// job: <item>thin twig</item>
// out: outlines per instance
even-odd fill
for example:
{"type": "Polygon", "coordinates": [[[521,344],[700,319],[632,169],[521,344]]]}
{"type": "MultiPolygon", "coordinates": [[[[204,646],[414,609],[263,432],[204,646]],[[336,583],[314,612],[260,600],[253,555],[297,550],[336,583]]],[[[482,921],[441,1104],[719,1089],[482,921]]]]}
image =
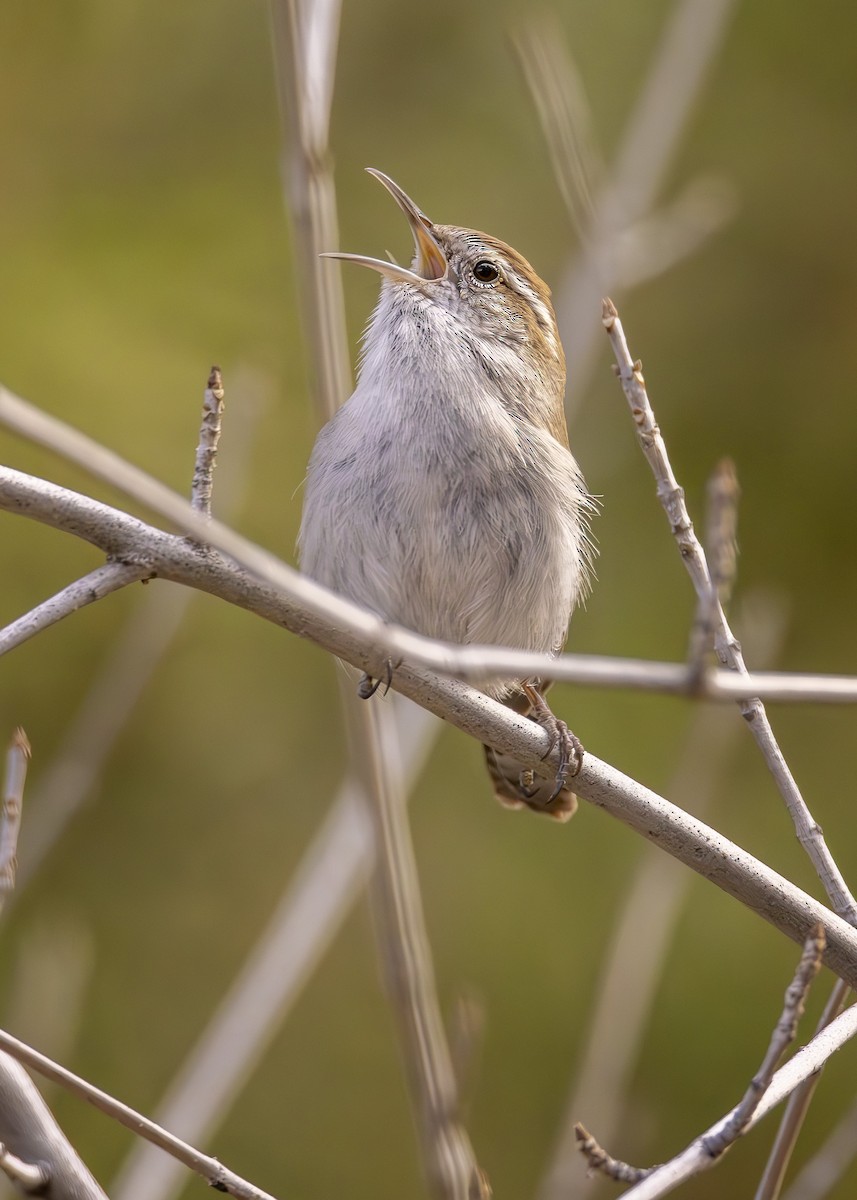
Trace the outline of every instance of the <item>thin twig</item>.
{"type": "MultiPolygon", "coordinates": [[[[802,1082],[820,1069],[836,1051],[857,1034],[857,1004],[848,1009],[803,1047],[797,1051],[787,1063],[777,1071],[748,1124],[747,1131],[761,1120],[802,1082]]],[[[631,1188],[624,1196],[624,1200],[655,1200],[667,1194],[689,1178],[715,1165],[719,1160],[710,1156],[705,1147],[707,1139],[716,1137],[720,1129],[732,1120],[735,1109],[698,1137],[676,1157],[653,1169],[642,1182],[631,1188]]]]}
{"type": "MultiPolygon", "coordinates": [[[[210,552],[202,555],[183,538],[167,534],[117,510],[56,486],[0,467],[0,504],[115,551],[132,544],[143,552],[157,577],[203,590],[312,640],[360,670],[378,674],[382,659],[371,643],[377,620],[354,606],[345,606],[365,617],[367,632],[362,638],[328,616],[318,616],[292,598],[292,571],[272,557],[212,520],[219,543],[242,547],[236,555],[253,566],[250,575],[232,559],[210,552]]],[[[829,941],[824,961],[836,973],[857,984],[857,933],[827,909],[716,832],[588,753],[574,786],[578,795],[600,806],[727,891],[801,944],[815,921],[822,920],[829,941]]],[[[546,731],[456,680],[443,678],[405,661],[396,668],[392,687],[482,742],[491,745],[547,778],[557,769],[557,756],[546,731]]],[[[313,585],[322,597],[332,595],[313,585]]]]}
{"type": "Polygon", "coordinates": [[[587,1161],[590,1172],[598,1172],[618,1182],[635,1184],[646,1178],[652,1169],[635,1167],[610,1155],[600,1144],[582,1123],[578,1122],[574,1127],[574,1133],[578,1149],[587,1161]]]}
{"type": "Polygon", "coordinates": [[[213,475],[220,436],[224,397],[223,381],[219,367],[212,366],[204,394],[203,411],[192,482],[191,503],[193,508],[205,516],[211,516],[211,501],[213,486],[213,475]]]}
{"type": "MultiPolygon", "coordinates": [[[[702,547],[694,531],[682,491],[675,476],[647,394],[640,363],[632,360],[616,308],[610,300],[604,300],[603,321],[616,358],[618,374],[635,422],[638,439],[656,480],[658,497],[668,517],[673,534],[699,599],[703,603],[711,594],[712,582],[702,547]]],[[[857,904],[824,840],[820,826],[812,817],[778,745],[760,699],[755,697],[741,702],[739,707],[776,782],[794,823],[798,838],[811,860],[834,909],[853,925],[857,925],[857,904]]],[[[715,622],[715,652],[722,663],[740,675],[748,674],[740,645],[731,630],[719,600],[712,597],[711,603],[715,622]]]]}
{"type": "Polygon", "coordinates": [[[216,1159],[203,1153],[123,1103],[4,1031],[0,1031],[0,1048],[13,1058],[45,1077],[59,1084],[100,1111],[173,1156],[199,1175],[212,1187],[243,1200],[274,1200],[271,1196],[224,1166],[216,1159]]]}
{"type": "Polygon", "coordinates": [[[787,1048],[795,1038],[798,1024],[804,1012],[808,992],[820,968],[824,946],[824,932],[820,924],[809,933],[793,979],[786,991],[782,1012],[773,1032],[768,1049],[759,1070],[754,1076],[744,1096],[728,1119],[716,1133],[704,1138],[704,1148],[713,1159],[721,1155],[745,1132],[787,1048]]]}
{"type": "Polygon", "coordinates": [[[0,655],[4,654],[83,607],[103,598],[111,593],[148,577],[150,573],[145,564],[130,562],[113,561],[102,565],[81,578],[68,585],[59,592],[0,630],[0,655]]]}
{"type": "MultiPolygon", "coordinates": [[[[489,646],[442,643],[385,622],[290,567],[216,519],[206,520],[183,498],[109,449],[0,387],[0,422],[69,459],[171,522],[193,538],[228,555],[302,609],[304,618],[316,616],[335,624],[362,644],[374,643],[374,651],[359,668],[376,677],[382,676],[390,659],[401,658],[463,679],[511,676],[547,675],[554,680],[733,700],[765,694],[781,701],[848,703],[857,702],[857,678],[839,676],[714,673],[696,690],[685,665],[574,655],[554,657],[489,646]]],[[[0,509],[31,517],[81,537],[116,557],[149,554],[146,542],[151,527],[136,523],[142,539],[129,536],[134,518],[88,499],[89,515],[82,510],[83,496],[9,468],[0,467],[0,509]],[[114,539],[107,523],[120,516],[114,539]],[[71,503],[74,513],[64,512],[71,503]]]]}
{"type": "MultiPolygon", "coordinates": [[[[577,655],[553,657],[487,645],[459,645],[435,641],[386,622],[301,574],[216,519],[205,520],[185,499],[108,449],[0,387],[0,422],[80,465],[181,528],[187,535],[232,557],[261,580],[274,586],[309,618],[318,617],[336,624],[364,647],[373,646],[360,669],[375,677],[383,675],[390,660],[398,658],[468,680],[507,676],[546,676],[559,681],[695,696],[721,700],[765,695],[783,702],[854,703],[857,699],[857,678],[842,676],[713,673],[698,686],[685,665],[577,655]]],[[[116,556],[148,555],[147,538],[152,527],[137,523],[140,539],[129,536],[130,526],[120,521],[114,539],[106,525],[108,515],[118,511],[88,500],[89,514],[82,512],[80,495],[10,468],[0,467],[0,509],[31,517],[56,528],[67,530],[116,556]],[[64,511],[71,502],[74,515],[64,511]]],[[[128,523],[135,519],[118,513],[128,523]]]]}
{"type": "MultiPolygon", "coordinates": [[[[823,928],[819,925],[810,932],[793,979],[785,994],[784,1005],[762,1064],[736,1108],[711,1131],[699,1139],[703,1153],[710,1159],[711,1163],[700,1162],[697,1169],[702,1170],[721,1157],[748,1128],[770,1086],[777,1066],[789,1044],[794,1040],[798,1022],[804,1011],[806,996],[820,967],[824,944],[823,928]]],[[[581,1123],[574,1126],[578,1148],[587,1160],[589,1167],[617,1181],[636,1184],[650,1177],[658,1167],[638,1168],[610,1155],[581,1123]]]]}
{"type": "MultiPolygon", "coordinates": [[[[300,996],[313,971],[340,928],[370,871],[373,855],[371,827],[363,796],[352,780],[347,778],[328,814],[246,960],[154,1114],[154,1120],[194,1143],[206,1142],[226,1116],[231,1105],[300,996]]],[[[182,1172],[181,1165],[159,1153],[152,1145],[137,1142],[110,1192],[115,1200],[165,1200],[176,1191],[182,1172]]],[[[403,771],[402,789],[408,790],[423,766],[430,745],[425,732],[436,723],[427,712],[396,696],[393,706],[399,732],[384,756],[391,769],[403,771]]]]}
{"type": "Polygon", "coordinates": [[[857,1156],[857,1103],[853,1103],[819,1148],[805,1163],[784,1195],[782,1200],[821,1200],[831,1194],[857,1156]]]}
{"type": "MultiPolygon", "coordinates": [[[[655,847],[646,847],[630,884],[604,955],[592,1002],[589,1026],[583,1034],[575,1078],[560,1123],[560,1138],[539,1190],[539,1200],[564,1200],[573,1193],[578,1200],[598,1186],[596,1177],[581,1183],[578,1149],[573,1125],[583,1111],[606,1144],[613,1144],[622,1125],[624,1101],[684,901],[693,877],[676,863],[665,863],[655,847]]],[[[741,724],[732,711],[700,705],[695,711],[665,793],[676,803],[691,810],[697,818],[705,818],[715,799],[723,792],[722,775],[741,732],[741,724]]],[[[785,622],[777,617],[769,599],[750,596],[743,604],[744,626],[752,634],[756,654],[766,663],[776,658],[783,639],[785,622]],[[759,619],[754,619],[754,608],[759,608],[759,619]]]]}
{"type": "MultiPolygon", "coordinates": [[[[106,1200],[105,1195],[61,1130],[44,1101],[19,1063],[6,1054],[0,1053],[0,1168],[23,1194],[49,1195],[52,1200],[106,1200]]],[[[14,887],[17,842],[21,819],[24,788],[31,749],[24,731],[19,727],[13,735],[7,755],[3,792],[3,809],[0,827],[0,908],[14,887]]]]}
{"type": "Polygon", "coordinates": [[[22,816],[23,796],[28,761],[31,756],[31,747],[23,729],[18,727],[13,734],[7,753],[0,822],[0,911],[15,886],[17,863],[17,848],[22,816]]]}
{"type": "Polygon", "coordinates": [[[337,212],[328,135],[335,71],[341,0],[270,0],[275,73],[282,126],[290,134],[284,154],[283,172],[289,198],[289,214],[296,228],[295,249],[300,257],[301,307],[310,344],[310,362],[314,377],[316,406],[323,420],[328,420],[352,390],[341,273],[319,256],[339,246],[337,212]]]}
{"type": "MultiPolygon", "coordinates": [[[[821,1069],[802,1083],[791,1095],[782,1118],[764,1171],[753,1200],[775,1200],[779,1196],[792,1153],[814,1094],[821,1078],[821,1069]]],[[[844,1005],[850,989],[842,980],[837,980],[816,1028],[818,1033],[838,1016],[844,1005]]]]}
{"type": "Polygon", "coordinates": [[[479,1166],[468,1135],[460,1119],[458,1085],[441,1017],[412,841],[401,796],[388,788],[379,724],[383,709],[366,705],[372,720],[358,753],[364,760],[362,776],[372,780],[367,790],[373,821],[378,858],[372,880],[374,909],[389,1001],[397,1024],[414,1107],[417,1112],[423,1155],[429,1181],[436,1195],[454,1200],[486,1200],[492,1194],[486,1178],[479,1166]]]}
{"type": "MultiPolygon", "coordinates": [[[[149,587],[138,590],[137,599],[66,728],[52,759],[41,770],[30,790],[32,805],[20,859],[15,904],[82,806],[93,798],[106,765],[137,704],[175,640],[195,593],[180,587],[149,587]]],[[[228,516],[234,512],[244,494],[253,445],[267,402],[265,381],[246,369],[237,373],[231,390],[237,419],[230,432],[229,453],[219,465],[218,478],[219,509],[228,516]]]]}

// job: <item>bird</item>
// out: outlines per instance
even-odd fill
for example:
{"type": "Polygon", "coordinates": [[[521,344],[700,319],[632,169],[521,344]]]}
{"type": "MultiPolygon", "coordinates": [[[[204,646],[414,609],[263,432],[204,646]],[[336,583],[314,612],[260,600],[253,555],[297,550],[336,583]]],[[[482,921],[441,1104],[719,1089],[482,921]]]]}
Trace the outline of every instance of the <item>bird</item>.
{"type": "MultiPolygon", "coordinates": [[[[371,268],[382,276],[380,296],[364,333],[355,391],[318,434],[308,465],[298,548],[301,571],[382,618],[426,636],[457,644],[489,644],[557,655],[563,648],[572,611],[589,590],[593,555],[590,521],[595,505],[569,447],[564,408],[566,366],[549,289],[522,255],[499,239],[475,229],[433,223],[395,181],[379,170],[366,168],[391,194],[407,219],[415,246],[411,265],[331,250],[326,256],[371,268]]],[[[498,800],[509,808],[526,807],[564,822],[575,812],[576,798],[568,784],[583,762],[580,742],[544,700],[548,680],[503,678],[480,681],[481,691],[548,729],[561,761],[555,780],[544,780],[509,756],[485,745],[486,764],[498,800]]],[[[379,684],[364,675],[359,693],[368,699],[379,684]]]]}

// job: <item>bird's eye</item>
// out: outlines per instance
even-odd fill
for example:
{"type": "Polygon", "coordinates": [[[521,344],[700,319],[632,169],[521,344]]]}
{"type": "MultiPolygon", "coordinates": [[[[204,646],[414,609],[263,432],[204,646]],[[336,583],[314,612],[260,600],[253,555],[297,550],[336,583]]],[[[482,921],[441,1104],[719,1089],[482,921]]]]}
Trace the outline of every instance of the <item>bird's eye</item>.
{"type": "Polygon", "coordinates": [[[499,270],[495,264],[489,260],[480,260],[473,265],[472,274],[477,281],[481,283],[493,283],[499,278],[500,274],[499,270]]]}

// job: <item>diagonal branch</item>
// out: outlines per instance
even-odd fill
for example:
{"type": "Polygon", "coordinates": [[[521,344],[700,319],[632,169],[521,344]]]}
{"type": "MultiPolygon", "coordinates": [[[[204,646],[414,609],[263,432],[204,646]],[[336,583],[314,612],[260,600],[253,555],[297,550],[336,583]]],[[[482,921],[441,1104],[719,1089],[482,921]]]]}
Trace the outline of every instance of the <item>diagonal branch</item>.
{"type": "MultiPolygon", "coordinates": [[[[280,902],[155,1113],[156,1121],[195,1143],[206,1140],[218,1126],[302,992],[314,968],[327,949],[368,876],[373,856],[372,832],[364,800],[355,782],[348,777],[295,874],[285,887],[280,902]]],[[[164,1200],[175,1193],[182,1173],[181,1164],[162,1155],[151,1144],[137,1142],[111,1190],[117,1200],[164,1200]]],[[[426,724],[436,724],[427,712],[397,697],[393,706],[399,728],[392,768],[402,772],[402,787],[407,790],[422,768],[428,749],[426,724]]]]}
{"type": "Polygon", "coordinates": [[[216,1159],[203,1153],[180,1139],[128,1106],[4,1031],[0,1031],[0,1050],[45,1077],[59,1084],[136,1134],[145,1138],[176,1158],[207,1181],[211,1187],[242,1200],[275,1200],[271,1196],[227,1168],[216,1159]]]}
{"type": "MultiPolygon", "coordinates": [[[[764,1171],[753,1200],[774,1200],[779,1195],[792,1153],[817,1086],[821,1078],[821,1070],[808,1077],[791,1095],[782,1118],[764,1171]]],[[[848,985],[837,979],[815,1030],[819,1032],[838,1016],[844,1006],[849,990],[848,985]]]]}
{"type": "MultiPolygon", "coordinates": [[[[836,1051],[857,1034],[857,1004],[848,1009],[796,1053],[777,1071],[748,1124],[747,1129],[752,1128],[808,1078],[820,1069],[836,1051]]],[[[651,1171],[644,1180],[625,1193],[626,1200],[658,1200],[700,1171],[709,1168],[717,1162],[706,1150],[706,1139],[717,1136],[720,1130],[730,1122],[737,1110],[732,1110],[673,1159],[651,1171]]]]}
{"type": "MultiPolygon", "coordinates": [[[[604,300],[603,321],[616,358],[618,374],[635,422],[639,442],[656,480],[658,497],[667,515],[684,563],[701,604],[709,604],[715,632],[715,651],[720,661],[739,675],[748,674],[739,642],[732,632],[719,599],[712,591],[713,586],[704,552],[695,532],[685,502],[684,493],[675,476],[647,394],[640,363],[632,360],[616,308],[610,300],[604,300]]],[[[741,702],[739,706],[784,799],[795,826],[798,838],[811,860],[834,909],[853,925],[857,925],[857,904],[824,840],[820,826],[812,817],[778,745],[761,700],[755,697],[741,702]]]]}
{"type": "MultiPolygon", "coordinates": [[[[153,572],[159,577],[202,590],[311,640],[359,669],[372,673],[383,660],[371,641],[377,621],[367,615],[368,634],[360,638],[325,614],[317,616],[292,599],[289,586],[293,572],[234,533],[217,539],[251,547],[253,567],[275,583],[263,582],[218,553],[202,552],[180,536],[170,535],[94,500],[7,469],[0,469],[0,504],[120,553],[132,546],[145,555],[153,572]],[[285,578],[285,590],[276,585],[285,578]]],[[[602,808],[726,891],[801,945],[814,922],[822,921],[828,941],[824,962],[853,985],[857,985],[857,933],[840,918],[720,834],[588,753],[574,786],[578,795],[602,808]]],[[[453,679],[439,677],[406,661],[397,667],[393,682],[395,689],[483,743],[489,743],[546,778],[556,772],[556,754],[545,731],[484,695],[453,679]]]]}

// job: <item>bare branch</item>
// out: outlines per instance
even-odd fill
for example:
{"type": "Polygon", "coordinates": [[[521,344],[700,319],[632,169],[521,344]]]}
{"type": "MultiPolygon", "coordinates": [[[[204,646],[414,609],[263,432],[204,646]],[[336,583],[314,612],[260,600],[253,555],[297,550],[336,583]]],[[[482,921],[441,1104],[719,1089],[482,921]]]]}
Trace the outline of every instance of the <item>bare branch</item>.
{"type": "MultiPolygon", "coordinates": [[[[715,1129],[699,1139],[703,1154],[697,1160],[697,1172],[706,1169],[721,1157],[748,1128],[771,1082],[778,1063],[795,1036],[798,1022],[804,1011],[806,996],[821,964],[821,957],[824,947],[824,935],[821,926],[816,926],[808,936],[794,977],[786,992],[783,1010],[775,1028],[764,1060],[739,1104],[715,1129]]],[[[659,1168],[637,1168],[611,1156],[580,1123],[574,1128],[579,1150],[586,1158],[590,1167],[617,1181],[636,1184],[650,1177],[656,1169],[664,1171],[672,1164],[663,1165],[659,1168]]]]}
{"type": "Polygon", "coordinates": [[[831,1194],[857,1155],[857,1102],[852,1104],[813,1156],[805,1163],[784,1195],[782,1200],[822,1200],[831,1194]]]}
{"type": "MultiPolygon", "coordinates": [[[[748,1124],[747,1129],[752,1128],[800,1084],[820,1069],[829,1058],[851,1038],[857,1035],[857,1005],[853,1005],[803,1047],[797,1051],[787,1063],[777,1071],[748,1124]]],[[[696,1139],[678,1156],[651,1170],[644,1180],[625,1193],[626,1200],[654,1200],[669,1193],[690,1177],[714,1165],[719,1160],[712,1158],[705,1148],[707,1139],[716,1138],[721,1128],[729,1123],[737,1110],[733,1110],[696,1139]]]]}
{"type": "MultiPolygon", "coordinates": [[[[814,1093],[821,1077],[821,1069],[804,1081],[791,1095],[780,1123],[766,1166],[753,1200],[774,1200],[779,1195],[792,1153],[814,1093]]],[[[837,980],[816,1028],[818,1033],[838,1016],[844,1005],[850,989],[842,980],[837,980]]]]}
{"type": "Polygon", "coordinates": [[[148,577],[149,573],[146,566],[138,563],[113,561],[100,566],[19,618],[0,631],[0,656],[85,606],[98,600],[128,585],[148,577]]]}
{"type": "Polygon", "coordinates": [[[377,858],[373,878],[373,904],[388,996],[397,1025],[414,1107],[418,1117],[423,1156],[430,1184],[436,1195],[454,1200],[486,1200],[492,1194],[460,1119],[457,1081],[441,1017],[419,886],[414,852],[402,800],[387,784],[380,722],[386,710],[366,704],[364,711],[372,718],[361,746],[354,748],[359,761],[361,778],[370,780],[366,788],[373,820],[377,858]]]}
{"type": "MultiPolygon", "coordinates": [[[[370,646],[379,621],[342,600],[342,606],[365,617],[366,634],[356,637],[347,626],[295,603],[290,596],[293,571],[213,520],[210,525],[220,543],[239,546],[256,574],[274,581],[272,586],[260,581],[226,558],[210,552],[203,554],[183,538],[167,534],[121,512],[51,484],[0,467],[0,505],[118,551],[130,544],[145,552],[153,571],[161,578],[203,590],[312,640],[333,654],[376,676],[382,671],[383,657],[370,646]]],[[[728,892],[801,944],[815,921],[823,922],[828,941],[825,962],[838,974],[857,985],[857,933],[813,899],[726,839],[588,753],[574,786],[578,795],[595,803],[728,892]]],[[[556,772],[556,754],[545,731],[456,680],[442,678],[404,661],[396,669],[393,684],[395,689],[469,734],[510,755],[545,778],[556,772]]],[[[312,584],[311,593],[325,598],[331,594],[312,584]]],[[[434,643],[408,634],[429,648],[434,643]]],[[[176,496],[177,511],[183,511],[183,502],[176,496]]]]}
{"type": "MultiPolygon", "coordinates": [[[[243,966],[157,1110],[155,1120],[193,1142],[204,1141],[215,1130],[296,1001],[358,895],[371,866],[373,850],[370,822],[361,790],[348,778],[243,966]]],[[[138,1142],[111,1190],[116,1200],[166,1200],[176,1189],[182,1169],[179,1163],[162,1155],[151,1145],[138,1142]]],[[[436,724],[428,713],[397,696],[393,706],[400,727],[394,750],[387,757],[392,770],[403,770],[402,788],[406,791],[422,768],[429,746],[425,733],[436,724]]]]}
{"type": "Polygon", "coordinates": [[[728,1119],[716,1133],[704,1138],[704,1148],[713,1159],[722,1155],[747,1128],[773,1078],[774,1073],[786,1050],[796,1036],[798,1023],[804,1012],[806,999],[812,983],[819,971],[824,947],[824,929],[819,925],[810,932],[793,979],[786,992],[782,1012],[773,1032],[769,1046],[759,1070],[753,1078],[744,1096],[728,1119]]]}
{"type": "MultiPolygon", "coordinates": [[[[271,584],[308,614],[333,621],[363,646],[375,646],[361,669],[376,677],[383,675],[390,658],[398,655],[435,670],[466,679],[483,679],[495,676],[546,676],[555,680],[726,699],[758,696],[761,692],[783,701],[850,703],[857,701],[857,680],[839,676],[736,675],[730,671],[713,674],[698,686],[685,666],[570,655],[557,658],[491,646],[462,646],[434,641],[385,622],[296,571],[218,521],[204,519],[184,499],[113,452],[0,388],[0,422],[65,456],[179,526],[192,537],[231,556],[259,578],[271,584]]],[[[144,553],[150,527],[136,523],[143,542],[136,541],[125,521],[135,521],[124,513],[115,539],[105,524],[108,513],[114,521],[118,511],[88,500],[89,513],[82,511],[81,496],[9,468],[0,467],[0,509],[27,516],[82,538],[116,556],[144,553]],[[69,496],[78,499],[73,512],[65,511],[69,496]]]]}
{"type": "MultiPolygon", "coordinates": [[[[350,686],[341,692],[350,752],[373,819],[377,853],[373,883],[377,939],[386,970],[385,975],[420,1131],[423,1156],[429,1181],[438,1195],[454,1200],[487,1195],[470,1142],[457,1117],[456,1082],[440,1016],[401,779],[390,771],[381,744],[383,719],[389,712],[360,702],[350,686]]],[[[329,419],[349,393],[351,381],[339,271],[319,261],[319,252],[338,246],[335,193],[327,138],[339,16],[339,0],[272,0],[275,59],[281,108],[286,107],[292,130],[289,184],[300,257],[302,307],[309,330],[316,381],[316,407],[321,420],[329,419]]]]}
{"type": "Polygon", "coordinates": [[[207,1181],[208,1185],[242,1200],[275,1200],[271,1196],[228,1169],[216,1159],[204,1154],[113,1097],[4,1031],[0,1031],[0,1048],[19,1062],[67,1089],[136,1134],[148,1140],[176,1158],[207,1181]]]}
{"type": "MultiPolygon", "coordinates": [[[[573,655],[554,657],[489,646],[441,643],[389,624],[296,571],[217,520],[205,520],[185,499],[108,449],[0,387],[0,422],[66,457],[170,521],[192,537],[229,555],[260,579],[272,585],[306,615],[336,623],[362,647],[374,646],[359,668],[378,678],[384,674],[388,661],[396,656],[463,679],[483,679],[495,676],[548,676],[555,680],[702,696],[713,699],[756,697],[762,692],[782,701],[853,703],[857,698],[857,680],[840,676],[784,676],[723,671],[710,676],[698,687],[685,666],[573,655]]],[[[0,467],[0,509],[27,516],[85,539],[117,557],[149,553],[145,542],[152,529],[126,515],[79,495],[6,467],[0,467]],[[108,523],[121,517],[114,539],[108,523]],[[132,536],[133,527],[141,534],[142,542],[132,536]]]]}
{"type": "MultiPolygon", "coordinates": [[[[93,797],[104,768],[135,707],[177,635],[195,593],[183,587],[150,587],[138,590],[136,602],[96,672],[81,703],[68,723],[54,757],[43,767],[31,790],[32,804],[19,865],[15,904],[79,809],[93,797]]],[[[240,416],[230,430],[229,453],[218,467],[219,509],[230,515],[243,495],[254,439],[267,402],[265,382],[246,370],[238,371],[231,390],[240,416]]]]}
{"type": "MultiPolygon", "coordinates": [[[[656,479],[658,497],[666,513],[684,563],[701,603],[707,603],[710,596],[715,625],[715,651],[721,662],[740,675],[748,674],[740,646],[729,626],[719,600],[712,595],[712,582],[703,549],[694,531],[681,489],[675,476],[647,394],[640,363],[632,360],[616,309],[610,300],[604,300],[603,319],[616,358],[618,374],[635,422],[639,443],[656,479]]],[[[820,826],[813,819],[778,745],[761,700],[757,697],[740,702],[740,711],[745,718],[784,799],[795,826],[798,838],[810,858],[835,910],[853,925],[857,925],[857,904],[824,840],[820,826]]]]}
{"type": "MultiPolygon", "coordinates": [[[[540,1200],[565,1200],[572,1192],[577,1200],[594,1190],[598,1182],[594,1176],[582,1183],[574,1124],[579,1114],[586,1113],[588,1123],[598,1129],[601,1140],[612,1145],[621,1129],[623,1108],[637,1054],[655,998],[682,905],[693,880],[677,863],[665,863],[654,847],[649,847],[641,858],[630,884],[605,953],[592,1003],[589,1027],[582,1039],[583,1050],[562,1119],[557,1147],[539,1190],[540,1200]]],[[[697,818],[707,818],[708,811],[722,790],[722,772],[742,731],[734,712],[704,706],[696,707],[678,760],[665,791],[675,803],[692,810],[697,818]]],[[[784,621],[776,619],[769,597],[760,606],[759,620],[754,620],[754,596],[744,601],[745,626],[752,632],[757,655],[766,663],[775,658],[782,640],[784,621]]]]}
{"type": "Polygon", "coordinates": [[[221,421],[223,409],[224,391],[220,367],[212,366],[204,396],[203,411],[192,485],[192,508],[206,516],[211,516],[211,500],[213,485],[213,474],[221,431],[221,421]]]}
{"type": "Polygon", "coordinates": [[[19,727],[14,732],[7,752],[0,824],[0,910],[14,888],[17,864],[17,847],[22,815],[23,797],[28,761],[31,755],[30,744],[23,729],[19,727]]]}
{"type": "Polygon", "coordinates": [[[328,135],[341,0],[318,0],[314,4],[293,0],[270,0],[275,71],[283,130],[289,130],[288,150],[284,151],[283,174],[287,182],[290,215],[296,229],[295,248],[299,258],[303,294],[301,306],[311,347],[310,362],[315,375],[316,407],[326,421],[352,390],[341,273],[318,255],[339,246],[338,225],[328,135]]]}

